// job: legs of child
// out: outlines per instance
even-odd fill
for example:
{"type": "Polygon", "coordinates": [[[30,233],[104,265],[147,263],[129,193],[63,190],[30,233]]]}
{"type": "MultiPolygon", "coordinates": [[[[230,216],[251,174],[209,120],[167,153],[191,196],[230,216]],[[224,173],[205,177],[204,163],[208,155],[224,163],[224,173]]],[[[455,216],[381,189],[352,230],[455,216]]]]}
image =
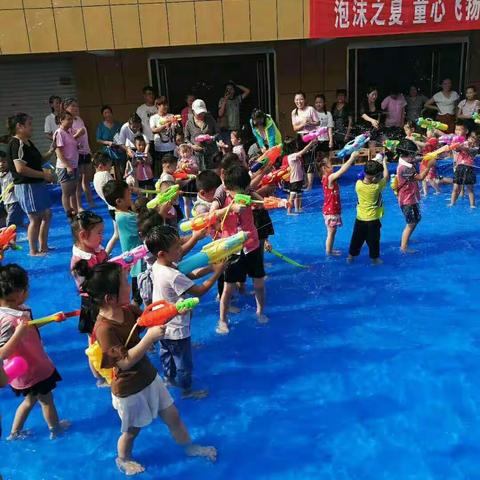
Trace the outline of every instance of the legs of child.
{"type": "Polygon", "coordinates": [[[80,210],[83,210],[82,203],[82,191],[84,192],[89,208],[91,209],[95,207],[95,204],[93,200],[92,192],[90,187],[90,183],[92,175],[91,168],[92,170],[91,164],[79,164],[78,169],[79,180],[77,185],[76,192],[77,203],[80,210]]]}
{"type": "Polygon", "coordinates": [[[427,180],[423,180],[422,182],[422,186],[423,194],[425,197],[428,195],[428,185],[427,180]]]}
{"type": "Polygon", "coordinates": [[[460,191],[460,185],[455,183],[453,186],[453,188],[451,196],[451,200],[449,206],[454,206],[458,198],[460,191]]]}
{"type": "Polygon", "coordinates": [[[132,453],[134,441],[140,432],[141,429],[136,427],[130,427],[127,432],[123,432],[119,438],[117,444],[117,453],[116,464],[120,471],[129,476],[145,472],[145,467],[132,459],[132,453]]]}
{"type": "Polygon", "coordinates": [[[409,249],[408,243],[409,245],[409,240],[415,229],[418,224],[414,223],[415,224],[407,224],[404,229],[402,235],[401,240],[401,244],[400,248],[403,254],[404,253],[415,253],[416,251],[417,250],[409,249]]]}
{"type": "Polygon", "coordinates": [[[191,212],[192,201],[190,197],[185,196],[183,197],[184,205],[184,213],[186,218],[190,218],[191,212]]]}
{"type": "Polygon", "coordinates": [[[464,197],[465,191],[464,185],[461,185],[460,188],[459,195],[460,197],[464,197]]]}
{"type": "Polygon", "coordinates": [[[314,179],[314,174],[313,172],[311,173],[307,173],[307,175],[306,190],[308,191],[312,190],[314,179]]]}
{"type": "Polygon", "coordinates": [[[341,251],[333,249],[336,234],[337,230],[337,227],[327,227],[326,249],[326,255],[330,256],[331,255],[336,256],[340,255],[341,251]]]}
{"type": "Polygon", "coordinates": [[[290,215],[292,214],[292,206],[293,206],[296,199],[296,195],[294,192],[290,192],[289,197],[289,199],[287,209],[287,214],[290,215]]]}
{"type": "Polygon", "coordinates": [[[476,208],[475,201],[474,190],[474,186],[472,185],[467,185],[467,190],[469,199],[470,207],[472,208],[476,208]]]}
{"type": "Polygon", "coordinates": [[[438,185],[437,179],[428,179],[428,183],[435,191],[435,195],[437,195],[441,193],[441,191],[438,185]]]}
{"type": "Polygon", "coordinates": [[[295,209],[297,213],[299,213],[303,212],[302,195],[303,194],[298,194],[296,195],[295,204],[295,209]]]}
{"type": "Polygon", "coordinates": [[[37,402],[38,398],[34,395],[28,394],[17,408],[11,429],[11,433],[7,438],[7,440],[12,440],[23,439],[27,434],[27,432],[23,430],[24,425],[31,411],[37,402]]]}
{"type": "Polygon", "coordinates": [[[232,296],[236,288],[236,283],[225,282],[222,295],[220,299],[220,318],[216,330],[217,334],[229,334],[228,320],[227,316],[231,301],[232,296]]]}
{"type": "Polygon", "coordinates": [[[268,317],[264,314],[265,298],[265,278],[264,277],[260,278],[254,278],[253,281],[255,294],[256,306],[256,311],[257,319],[259,323],[266,323],[269,321],[268,317]]]}
{"type": "Polygon", "coordinates": [[[72,210],[74,213],[78,213],[79,209],[76,196],[77,180],[67,181],[68,182],[61,183],[62,197],[62,205],[66,213],[72,210]]]}
{"type": "Polygon", "coordinates": [[[54,439],[58,437],[65,430],[69,428],[70,422],[63,420],[59,420],[57,411],[55,406],[52,392],[47,393],[49,394],[44,395],[40,395],[38,399],[41,406],[43,415],[46,422],[49,428],[50,432],[50,439],[54,439]]]}

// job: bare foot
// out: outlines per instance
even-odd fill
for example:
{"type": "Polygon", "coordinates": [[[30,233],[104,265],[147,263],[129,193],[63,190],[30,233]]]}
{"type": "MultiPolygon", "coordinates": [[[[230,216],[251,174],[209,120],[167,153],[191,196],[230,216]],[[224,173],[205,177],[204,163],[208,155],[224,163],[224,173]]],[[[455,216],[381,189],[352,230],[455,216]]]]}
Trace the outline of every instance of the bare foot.
{"type": "Polygon", "coordinates": [[[182,399],[193,399],[197,400],[201,399],[206,398],[209,394],[208,390],[186,390],[182,392],[182,399]]]}
{"type": "Polygon", "coordinates": [[[401,253],[406,254],[414,254],[418,252],[418,250],[409,248],[400,248],[401,253]]]}
{"type": "Polygon", "coordinates": [[[264,314],[262,313],[258,313],[256,314],[258,323],[263,324],[265,324],[269,322],[269,318],[264,314]]]}
{"type": "Polygon", "coordinates": [[[29,256],[34,257],[42,257],[46,256],[46,252],[36,251],[35,252],[31,252],[30,251],[29,256]]]}
{"type": "Polygon", "coordinates": [[[326,251],[326,255],[329,256],[339,256],[341,255],[341,251],[340,250],[336,250],[334,249],[330,251],[331,252],[326,251]]]}
{"type": "Polygon", "coordinates": [[[221,335],[225,335],[229,333],[229,328],[227,323],[225,322],[219,321],[216,328],[216,333],[221,335]]]}
{"type": "Polygon", "coordinates": [[[120,471],[128,476],[136,475],[145,472],[145,467],[137,462],[133,460],[129,459],[122,459],[117,457],[115,461],[117,466],[120,471]]]}
{"type": "Polygon", "coordinates": [[[60,436],[71,426],[71,422],[67,420],[60,420],[57,426],[55,427],[50,428],[50,438],[51,440],[55,439],[59,436],[60,436]]]}
{"type": "Polygon", "coordinates": [[[287,215],[292,216],[297,216],[300,215],[296,212],[287,212],[287,215]]]}
{"type": "Polygon", "coordinates": [[[105,378],[98,378],[96,382],[96,387],[99,388],[110,388],[110,386],[106,380],[105,378]]]}
{"type": "Polygon", "coordinates": [[[376,265],[382,265],[384,263],[382,259],[380,258],[374,258],[376,259],[371,259],[371,261],[372,265],[378,266],[376,265]]]}
{"type": "Polygon", "coordinates": [[[217,459],[217,449],[212,446],[204,446],[191,444],[187,446],[186,445],[185,450],[187,456],[196,457],[198,456],[206,458],[212,462],[215,462],[217,459]]]}
{"type": "Polygon", "coordinates": [[[476,205],[470,205],[471,210],[472,209],[476,209],[476,205]]]}
{"type": "Polygon", "coordinates": [[[20,430],[22,431],[11,432],[9,436],[7,437],[7,441],[23,440],[31,436],[31,431],[29,430],[20,430]]]}

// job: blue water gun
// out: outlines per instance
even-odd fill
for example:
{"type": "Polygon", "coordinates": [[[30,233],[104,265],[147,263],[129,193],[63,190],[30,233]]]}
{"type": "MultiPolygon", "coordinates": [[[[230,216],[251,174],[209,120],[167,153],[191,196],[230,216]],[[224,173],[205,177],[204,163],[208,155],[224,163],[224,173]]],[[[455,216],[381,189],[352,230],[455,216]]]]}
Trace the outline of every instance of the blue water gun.
{"type": "Polygon", "coordinates": [[[339,152],[338,151],[336,157],[343,159],[350,155],[354,152],[359,150],[364,147],[364,146],[371,138],[366,134],[361,134],[356,137],[351,141],[346,144],[339,152]]]}

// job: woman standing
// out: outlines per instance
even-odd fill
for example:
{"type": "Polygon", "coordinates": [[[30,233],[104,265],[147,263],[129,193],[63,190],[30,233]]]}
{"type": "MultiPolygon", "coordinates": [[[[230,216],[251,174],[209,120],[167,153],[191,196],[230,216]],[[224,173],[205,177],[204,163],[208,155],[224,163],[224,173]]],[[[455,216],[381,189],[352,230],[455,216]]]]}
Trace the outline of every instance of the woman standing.
{"type": "Polygon", "coordinates": [[[422,115],[423,108],[428,99],[427,97],[419,93],[418,88],[412,85],[409,90],[409,94],[406,98],[406,120],[409,121],[416,122],[418,118],[422,115]]]}
{"type": "Polygon", "coordinates": [[[332,106],[331,110],[334,126],[334,130],[333,135],[335,148],[340,149],[351,140],[350,136],[353,123],[353,117],[351,109],[347,101],[347,91],[344,89],[338,89],[336,92],[336,101],[332,106]]]}
{"type": "MultiPolygon", "coordinates": [[[[319,119],[316,111],[313,107],[306,105],[306,94],[300,91],[295,94],[294,101],[296,107],[291,114],[292,124],[293,130],[297,133],[306,133],[315,129],[319,126],[319,119]]],[[[307,174],[307,179],[306,190],[311,190],[313,186],[314,175],[315,171],[314,158],[314,152],[308,152],[303,157],[305,170],[307,174]]],[[[303,144],[299,146],[302,148],[306,145],[303,144]]]]}
{"type": "Polygon", "coordinates": [[[437,120],[448,125],[448,129],[446,133],[453,133],[454,129],[456,109],[457,104],[460,97],[457,92],[452,90],[452,83],[451,79],[447,78],[442,81],[441,86],[442,90],[438,92],[430,99],[425,103],[425,107],[427,107],[438,112],[437,116],[437,120]]]}
{"type": "Polygon", "coordinates": [[[188,121],[192,118],[193,118],[193,114],[192,105],[196,98],[193,94],[190,93],[185,96],[186,106],[182,109],[181,113],[182,119],[182,124],[183,128],[185,128],[188,121]]]}
{"type": "Polygon", "coordinates": [[[91,152],[88,139],[88,133],[85,125],[79,114],[79,107],[77,99],[73,98],[69,98],[64,101],[63,106],[64,110],[71,114],[73,118],[72,132],[78,143],[78,151],[79,155],[78,162],[77,203],[79,209],[83,211],[81,195],[83,189],[90,209],[95,207],[90,184],[93,179],[93,166],[91,160],[91,152]]]}
{"type": "Polygon", "coordinates": [[[477,94],[476,87],[471,85],[466,88],[466,93],[465,91],[466,98],[461,101],[458,105],[457,112],[457,118],[464,120],[467,127],[470,132],[475,129],[476,125],[472,117],[474,113],[478,113],[480,109],[480,101],[476,98],[477,94]]]}
{"type": "Polygon", "coordinates": [[[214,137],[219,134],[218,126],[212,115],[208,112],[204,100],[198,99],[192,103],[193,118],[188,121],[185,130],[185,141],[191,144],[194,151],[198,159],[199,170],[212,169],[216,167],[213,163],[213,157],[218,150],[216,141],[214,139],[202,142],[197,141],[198,135],[207,135],[214,137]]]}
{"type": "Polygon", "coordinates": [[[51,109],[51,113],[45,117],[44,127],[44,131],[48,139],[52,141],[54,132],[58,129],[58,117],[61,111],[62,103],[61,98],[55,95],[51,95],[49,99],[49,104],[51,109]]]}
{"type": "Polygon", "coordinates": [[[29,243],[29,252],[31,256],[44,256],[48,251],[48,236],[51,217],[51,202],[46,183],[54,182],[52,170],[42,170],[42,164],[54,154],[51,148],[44,157],[36,148],[31,140],[33,130],[31,117],[24,113],[18,113],[8,119],[8,127],[12,137],[9,142],[7,153],[10,171],[12,172],[15,194],[23,211],[27,214],[29,221],[27,234],[29,243]]]}
{"type": "Polygon", "coordinates": [[[60,125],[54,134],[53,141],[56,146],[57,162],[57,167],[56,171],[62,192],[62,203],[65,213],[68,215],[72,213],[76,215],[79,211],[79,207],[77,194],[78,178],[79,153],[77,141],[72,131],[73,117],[68,111],[64,111],[59,115],[60,125]]]}
{"type": "Polygon", "coordinates": [[[98,144],[102,145],[101,151],[110,157],[115,168],[122,172],[124,171],[126,159],[125,153],[122,149],[118,142],[119,133],[122,126],[120,122],[115,121],[114,118],[112,108],[108,105],[106,105],[101,108],[101,114],[103,118],[102,122],[98,124],[96,131],[96,140],[98,144]]]}

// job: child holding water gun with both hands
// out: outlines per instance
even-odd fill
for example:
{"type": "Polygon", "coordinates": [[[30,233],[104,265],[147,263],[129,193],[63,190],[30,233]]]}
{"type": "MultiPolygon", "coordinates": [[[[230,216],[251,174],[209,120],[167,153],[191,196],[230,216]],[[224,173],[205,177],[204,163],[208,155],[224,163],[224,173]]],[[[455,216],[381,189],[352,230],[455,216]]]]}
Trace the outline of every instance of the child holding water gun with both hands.
{"type": "Polygon", "coordinates": [[[364,170],[365,174],[363,180],[357,180],[355,187],[358,199],[357,202],[357,213],[349,249],[349,254],[347,258],[347,263],[352,263],[354,258],[358,256],[365,241],[369,248],[369,254],[372,264],[377,265],[383,263],[380,257],[380,244],[381,224],[380,220],[383,216],[384,210],[383,205],[382,192],[386,185],[389,175],[386,157],[383,160],[383,167],[378,161],[368,161],[365,166],[364,170]]]}
{"type": "Polygon", "coordinates": [[[154,190],[154,178],[152,168],[153,162],[150,154],[147,150],[147,144],[143,135],[135,136],[135,146],[136,150],[132,161],[132,165],[134,169],[134,175],[140,189],[147,189],[154,190]]]}
{"type": "Polygon", "coordinates": [[[141,430],[159,416],[167,426],[176,442],[184,447],[187,456],[200,456],[216,461],[217,450],[213,447],[204,447],[193,443],[169,393],[146,354],[155,342],[163,338],[166,325],[150,327],[141,339],[137,328],[127,343],[128,338],[141,312],[137,307],[129,304],[130,290],[126,271],[119,265],[114,263],[99,264],[90,270],[85,262],[78,262],[77,273],[85,278],[82,288],[93,300],[99,309],[94,334],[102,350],[102,368],[113,368],[115,373],[111,386],[112,392],[112,404],[121,419],[121,434],[118,440],[116,464],[121,471],[130,476],[144,472],[145,467],[132,458],[134,442],[141,430]]]}
{"type": "Polygon", "coordinates": [[[342,165],[340,169],[335,172],[329,162],[325,160],[321,166],[322,172],[322,183],[324,198],[323,213],[326,229],[327,227],[326,248],[326,256],[332,255],[337,256],[342,253],[338,250],[333,249],[337,228],[342,226],[340,191],[338,179],[345,174],[354,163],[359,154],[357,150],[351,154],[347,162],[342,165]]]}
{"type": "Polygon", "coordinates": [[[52,392],[56,387],[57,382],[62,380],[53,363],[44,350],[38,329],[34,326],[29,326],[28,321],[32,320],[31,311],[24,303],[27,299],[29,285],[27,272],[16,264],[8,264],[0,268],[0,359],[6,359],[16,356],[22,357],[28,365],[28,371],[11,381],[10,385],[17,396],[23,396],[24,399],[17,409],[8,440],[24,439],[28,434],[23,428],[28,416],[38,401],[41,405],[43,416],[50,431],[50,439],[55,438],[69,427],[70,423],[64,420],[60,421],[55,406],[52,392]]]}
{"type": "MultiPolygon", "coordinates": [[[[192,145],[184,143],[178,147],[179,158],[177,164],[177,172],[183,172],[194,175],[198,174],[199,169],[197,160],[193,153],[192,145]]],[[[192,200],[196,195],[196,188],[195,179],[188,180],[179,182],[181,186],[184,205],[184,209],[185,217],[189,218],[191,214],[192,200]]]]}
{"type": "MultiPolygon", "coordinates": [[[[194,296],[201,296],[209,291],[223,272],[224,264],[213,265],[214,274],[200,285],[195,285],[191,279],[177,270],[174,265],[183,257],[182,243],[180,238],[175,230],[167,226],[155,226],[148,232],[146,239],[146,245],[156,260],[152,267],[153,279],[153,302],[164,300],[170,303],[176,303],[180,300],[184,300],[186,294],[194,296]]],[[[164,371],[166,384],[178,387],[182,390],[182,398],[193,398],[198,399],[206,397],[209,393],[205,390],[192,390],[192,374],[193,368],[191,346],[191,311],[176,315],[167,325],[164,336],[160,341],[161,347],[160,356],[164,371]]],[[[200,275],[209,271],[207,267],[200,275]]]]}

